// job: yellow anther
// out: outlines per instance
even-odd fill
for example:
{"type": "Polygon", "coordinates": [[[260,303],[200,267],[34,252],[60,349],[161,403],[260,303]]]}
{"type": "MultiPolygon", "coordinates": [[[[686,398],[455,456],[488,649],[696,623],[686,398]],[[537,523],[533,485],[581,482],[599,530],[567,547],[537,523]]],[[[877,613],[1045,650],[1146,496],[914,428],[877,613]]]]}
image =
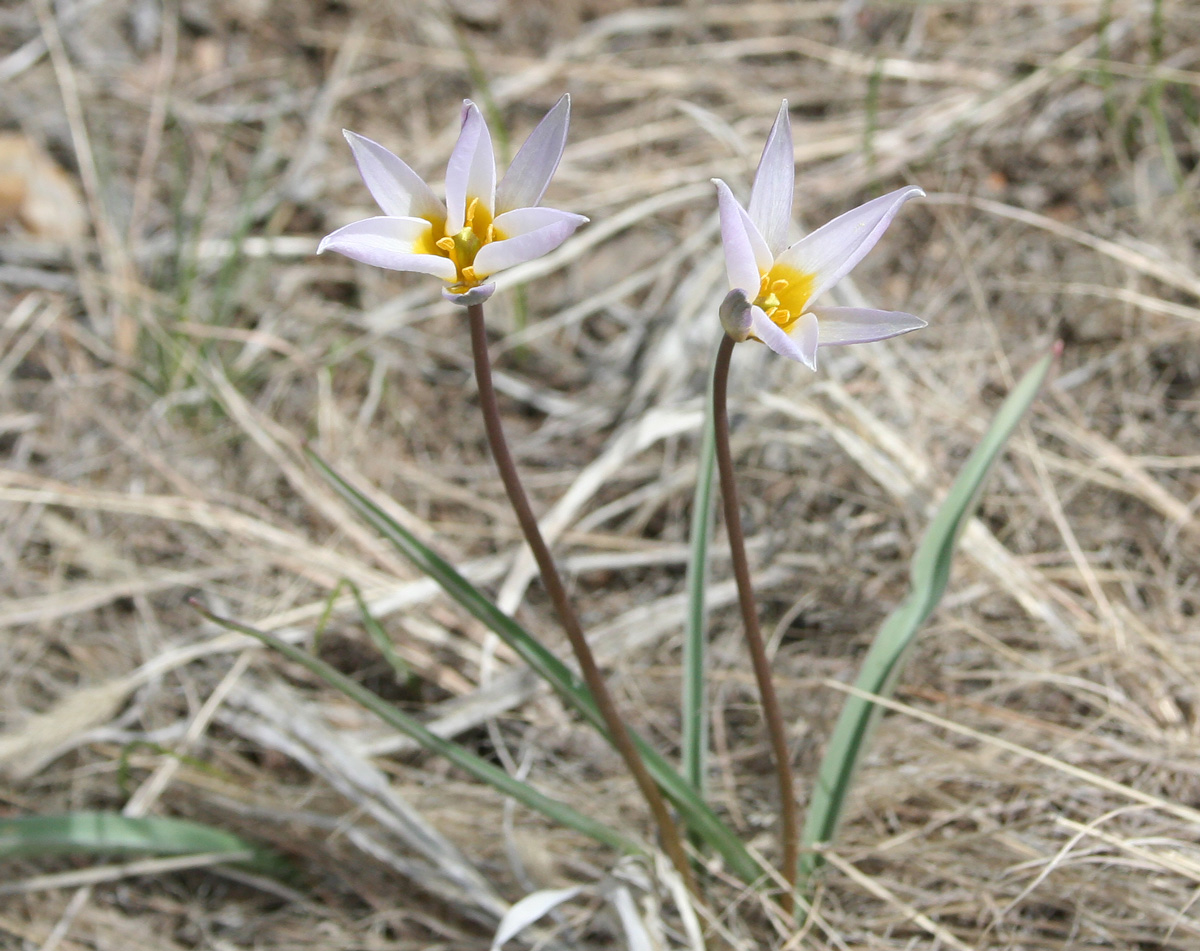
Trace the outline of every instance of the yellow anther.
{"type": "Polygon", "coordinates": [[[790,286],[790,282],[785,279],[777,279],[770,284],[770,292],[777,295],[779,294],[790,286]]]}
{"type": "Polygon", "coordinates": [[[495,240],[495,231],[494,224],[489,223],[486,229],[483,241],[484,244],[488,244],[495,240]]]}
{"type": "Polygon", "coordinates": [[[435,242],[435,245],[440,249],[449,253],[453,251],[455,246],[453,238],[449,237],[442,237],[435,242]]]}
{"type": "Polygon", "coordinates": [[[475,269],[471,266],[466,266],[461,269],[461,275],[465,284],[474,284],[478,283],[478,277],[476,276],[475,269]]]}
{"type": "Polygon", "coordinates": [[[781,308],[776,308],[769,316],[774,323],[786,329],[792,321],[792,316],[789,310],[781,308]]]}
{"type": "Polygon", "coordinates": [[[470,227],[473,223],[473,221],[479,202],[479,198],[472,198],[466,209],[465,220],[466,226],[470,227]]]}

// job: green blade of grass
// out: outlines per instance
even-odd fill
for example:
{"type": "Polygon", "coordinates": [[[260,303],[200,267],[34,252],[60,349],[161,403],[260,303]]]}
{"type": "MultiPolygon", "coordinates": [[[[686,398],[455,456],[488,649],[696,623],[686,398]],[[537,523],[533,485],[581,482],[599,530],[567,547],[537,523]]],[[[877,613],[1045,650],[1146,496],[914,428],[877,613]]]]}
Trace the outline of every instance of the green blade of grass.
{"type": "MultiPolygon", "coordinates": [[[[1041,389],[1058,353],[1057,348],[1026,373],[1004,401],[982,439],[963,466],[913,556],[909,594],[899,608],[890,615],[876,635],[854,685],[872,695],[891,696],[917,632],[936,607],[945,591],[958,539],[976,509],[985,480],[1012,433],[1041,389]]],[[[858,765],[867,749],[879,708],[871,701],[855,697],[847,697],[820,767],[807,815],[802,841],[807,850],[800,860],[800,880],[806,887],[822,860],[813,847],[830,841],[835,833],[858,765]]]]}
{"type": "MultiPolygon", "coordinates": [[[[457,603],[501,638],[574,709],[591,725],[607,738],[603,721],[590,693],[575,674],[512,618],[502,612],[483,594],[446,562],[346,481],[310,449],[305,449],[308,458],[330,485],[359,515],[417,567],[430,576],[457,603]]],[[[664,758],[632,730],[633,739],[655,781],[675,805],[687,826],[723,857],[732,873],[747,883],[757,881],[765,872],[743,844],[664,758]]]]}
{"type": "Polygon", "coordinates": [[[55,815],[26,816],[0,821],[0,858],[10,858],[68,854],[95,855],[127,854],[178,855],[227,853],[244,857],[232,862],[275,877],[289,877],[293,872],[279,856],[232,833],[187,820],[164,817],[128,817],[117,813],[81,811],[55,815]]]}
{"type": "MultiPolygon", "coordinates": [[[[1185,176],[1179,162],[1164,106],[1166,84],[1160,76],[1152,80],[1147,91],[1146,100],[1165,168],[1170,175],[1177,190],[1184,189],[1185,176]]],[[[1151,16],[1150,57],[1152,68],[1159,66],[1163,59],[1164,50],[1165,22],[1163,14],[1163,0],[1154,0],[1151,16]]]]}
{"type": "Polygon", "coordinates": [[[348,578],[340,578],[328,598],[315,630],[310,647],[312,653],[319,656],[319,642],[330,620],[335,604],[343,588],[347,588],[356,602],[364,628],[369,638],[392,669],[397,682],[402,685],[411,683],[414,678],[411,668],[398,653],[385,631],[371,613],[359,587],[348,578]]]}
{"type": "Polygon", "coordinates": [[[705,602],[709,570],[709,547],[715,520],[715,510],[712,493],[715,453],[715,433],[712,417],[711,382],[713,374],[708,375],[710,391],[705,401],[705,414],[697,465],[697,479],[693,499],[690,533],[690,550],[686,576],[687,614],[683,648],[682,733],[682,775],[700,797],[704,798],[707,772],[708,726],[707,695],[707,614],[705,602]]]}
{"type": "Polygon", "coordinates": [[[381,653],[393,671],[398,683],[404,684],[412,681],[413,675],[410,667],[398,653],[387,634],[371,613],[357,585],[347,579],[345,580],[356,602],[365,629],[372,642],[381,653]]]}
{"type": "Polygon", "coordinates": [[[214,615],[193,600],[194,606],[215,623],[227,629],[251,636],[298,664],[428,750],[443,757],[472,776],[526,806],[545,815],[553,821],[624,853],[643,856],[647,854],[643,847],[605,825],[542,793],[456,743],[438,736],[427,729],[418,721],[311,654],[268,633],[239,622],[214,615]]]}

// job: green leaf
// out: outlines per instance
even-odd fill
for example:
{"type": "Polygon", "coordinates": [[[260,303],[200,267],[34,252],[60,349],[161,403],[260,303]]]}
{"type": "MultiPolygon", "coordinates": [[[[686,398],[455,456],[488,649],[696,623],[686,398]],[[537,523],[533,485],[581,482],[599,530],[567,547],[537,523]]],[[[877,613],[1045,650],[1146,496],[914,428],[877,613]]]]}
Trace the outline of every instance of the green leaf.
{"type": "Polygon", "coordinates": [[[713,375],[709,372],[709,389],[697,466],[697,478],[693,499],[686,587],[688,607],[683,648],[683,682],[681,712],[682,730],[682,775],[700,797],[704,798],[707,772],[708,731],[707,678],[707,614],[705,602],[709,570],[709,545],[714,528],[715,510],[712,492],[715,454],[715,436],[711,388],[713,375]]]}
{"type": "MultiPolygon", "coordinates": [[[[450,565],[351,485],[310,449],[305,452],[322,476],[343,499],[403,555],[440,585],[460,606],[494,632],[507,644],[574,709],[591,725],[607,738],[604,722],[589,691],[577,676],[518,623],[503,612],[450,565]]],[[[631,735],[655,781],[675,805],[687,826],[723,857],[733,873],[747,883],[757,881],[765,872],[737,837],[716,815],[663,757],[632,730],[631,735]]]]}
{"type": "Polygon", "coordinates": [[[474,777],[565,827],[573,829],[619,851],[636,855],[646,855],[645,849],[606,826],[543,794],[456,743],[433,734],[419,722],[313,655],[270,634],[233,620],[214,615],[194,601],[193,603],[206,617],[225,628],[251,636],[304,667],[325,682],[410,737],[426,749],[445,758],[474,777]]]}
{"type": "MultiPolygon", "coordinates": [[[[868,693],[889,697],[893,692],[917,632],[937,606],[946,588],[957,541],[976,509],[986,479],[1011,434],[1037,396],[1056,358],[1057,350],[1039,361],[1015,386],[998,411],[988,431],[967,460],[925,534],[913,558],[909,594],[899,608],[890,615],[876,635],[854,686],[868,693]]],[[[806,885],[821,863],[821,856],[811,848],[833,839],[859,763],[865,754],[880,709],[871,701],[847,696],[821,765],[808,811],[802,842],[809,850],[801,858],[800,881],[806,885]]]]}
{"type": "Polygon", "coordinates": [[[276,877],[288,877],[292,871],[281,858],[269,850],[255,845],[232,833],[187,820],[162,817],[127,817],[118,813],[80,811],[55,815],[39,815],[0,820],[0,858],[30,857],[65,854],[150,854],[158,856],[221,853],[242,856],[230,861],[276,877]]]}
{"type": "Polygon", "coordinates": [[[325,630],[333,611],[335,603],[344,588],[348,588],[357,605],[364,628],[369,638],[393,670],[397,683],[403,685],[411,683],[414,679],[411,668],[397,652],[391,640],[378,621],[371,613],[359,587],[348,578],[341,578],[335,586],[327,599],[313,636],[310,648],[313,654],[319,654],[318,644],[325,630]]]}

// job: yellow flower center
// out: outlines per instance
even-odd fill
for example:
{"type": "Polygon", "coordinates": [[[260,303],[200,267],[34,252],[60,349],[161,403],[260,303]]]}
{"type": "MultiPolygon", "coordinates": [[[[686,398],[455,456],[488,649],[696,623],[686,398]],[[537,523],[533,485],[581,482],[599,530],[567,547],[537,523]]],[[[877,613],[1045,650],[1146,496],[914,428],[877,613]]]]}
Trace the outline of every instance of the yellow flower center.
{"type": "Polygon", "coordinates": [[[815,276],[775,262],[767,274],[762,276],[758,295],[753,303],[762,309],[773,322],[786,332],[801,316],[811,297],[815,276]]]}
{"type": "MultiPolygon", "coordinates": [[[[446,233],[443,237],[431,242],[429,248],[421,248],[421,253],[432,253],[449,259],[456,265],[457,280],[449,286],[452,293],[463,293],[482,283],[482,278],[476,275],[473,265],[477,252],[485,245],[503,239],[503,235],[496,229],[491,214],[477,198],[472,198],[466,210],[464,227],[455,234],[446,233]]],[[[438,223],[433,221],[433,233],[445,228],[445,221],[438,223]]]]}

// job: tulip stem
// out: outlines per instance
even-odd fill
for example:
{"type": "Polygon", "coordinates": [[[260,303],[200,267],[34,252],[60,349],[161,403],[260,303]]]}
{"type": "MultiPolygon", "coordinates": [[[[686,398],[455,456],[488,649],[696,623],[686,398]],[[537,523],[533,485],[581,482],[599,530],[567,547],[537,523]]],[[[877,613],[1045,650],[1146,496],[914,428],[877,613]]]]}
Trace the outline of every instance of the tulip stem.
{"type": "Polygon", "coordinates": [[[776,766],[780,803],[780,830],[783,877],[788,887],[781,903],[786,912],[792,913],[799,854],[799,829],[785,725],[771,675],[770,664],[759,624],[740,515],[730,444],[727,404],[727,388],[730,362],[735,341],[726,334],[721,341],[714,367],[712,395],[716,455],[727,535],[738,592],[745,634],[759,690],[765,723],[776,766]]]}
{"type": "Polygon", "coordinates": [[[607,727],[610,740],[625,762],[649,806],[658,828],[663,847],[689,889],[696,892],[695,880],[678,832],[658,787],[651,777],[615,705],[589,645],[524,490],[506,442],[492,379],[482,304],[470,304],[468,310],[475,371],[481,408],[490,448],[508,497],[539,568],[543,584],[551,599],[575,655],[585,682],[607,727]]]}

